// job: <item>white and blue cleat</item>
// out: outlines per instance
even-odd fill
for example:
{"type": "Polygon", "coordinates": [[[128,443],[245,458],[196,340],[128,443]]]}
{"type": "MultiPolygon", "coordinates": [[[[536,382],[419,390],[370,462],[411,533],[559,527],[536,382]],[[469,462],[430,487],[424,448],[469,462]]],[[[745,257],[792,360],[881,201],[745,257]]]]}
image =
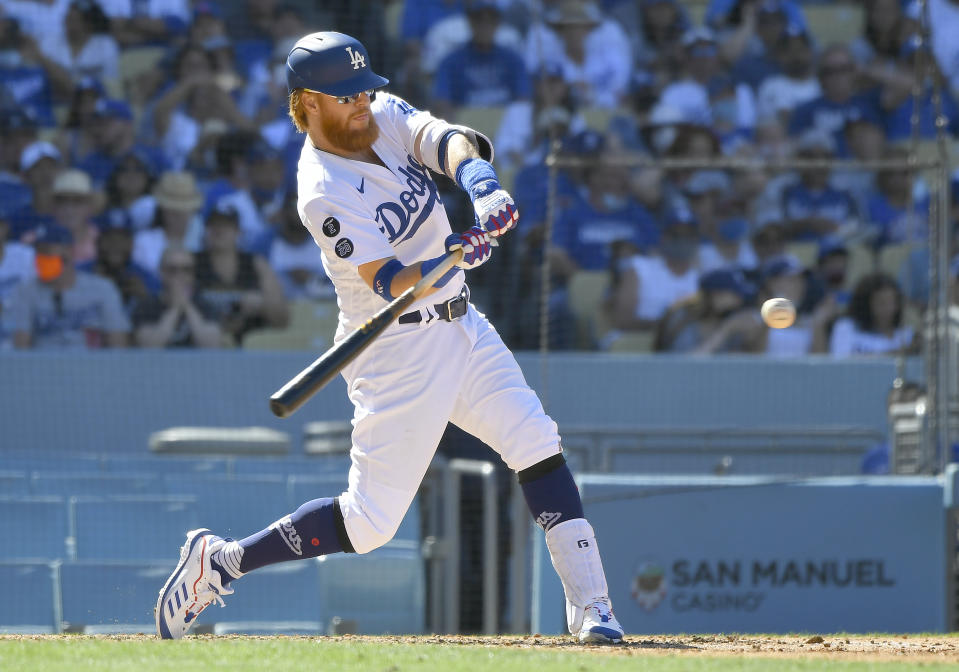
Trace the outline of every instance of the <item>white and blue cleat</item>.
{"type": "Polygon", "coordinates": [[[160,592],[155,611],[157,634],[163,639],[179,639],[185,636],[195,623],[198,615],[213,602],[225,607],[222,596],[232,594],[234,590],[228,585],[222,585],[220,574],[211,567],[211,555],[225,543],[222,538],[214,535],[207,529],[198,529],[187,532],[187,540],[181,550],[180,561],[160,592]]]}
{"type": "Polygon", "coordinates": [[[606,601],[596,601],[586,607],[583,617],[582,627],[578,636],[580,642],[599,644],[619,644],[622,640],[624,631],[614,615],[610,604],[606,601]]]}

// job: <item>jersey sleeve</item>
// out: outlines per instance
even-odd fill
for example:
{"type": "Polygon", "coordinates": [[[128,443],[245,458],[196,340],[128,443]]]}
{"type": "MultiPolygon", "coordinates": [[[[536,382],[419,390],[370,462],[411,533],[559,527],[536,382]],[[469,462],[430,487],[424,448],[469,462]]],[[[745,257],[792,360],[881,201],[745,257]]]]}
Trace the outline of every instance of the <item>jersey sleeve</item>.
{"type": "Polygon", "coordinates": [[[380,120],[385,120],[395,131],[410,155],[416,156],[414,149],[413,142],[422,129],[428,125],[437,121],[437,118],[427,111],[417,109],[402,99],[392,94],[377,92],[377,103],[382,98],[382,106],[383,116],[380,120]]]}
{"type": "Polygon", "coordinates": [[[451,131],[462,132],[477,147],[480,157],[493,163],[494,155],[492,142],[484,133],[463,126],[453,125],[432,115],[427,111],[418,110],[400,98],[389,94],[377,94],[375,113],[379,112],[378,121],[389,126],[394,135],[400,139],[408,153],[435,172],[445,174],[444,160],[445,140],[451,131]]]}
{"type": "Polygon", "coordinates": [[[359,209],[344,202],[331,199],[325,196],[318,195],[307,202],[303,208],[303,222],[328,260],[343,260],[356,267],[369,262],[395,256],[394,251],[369,215],[359,209]]]}

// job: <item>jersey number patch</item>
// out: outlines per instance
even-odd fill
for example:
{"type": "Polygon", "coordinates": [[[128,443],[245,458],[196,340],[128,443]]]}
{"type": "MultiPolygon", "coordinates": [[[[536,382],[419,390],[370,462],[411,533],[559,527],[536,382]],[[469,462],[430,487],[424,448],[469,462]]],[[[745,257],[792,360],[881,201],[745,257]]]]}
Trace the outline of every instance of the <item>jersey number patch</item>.
{"type": "Polygon", "coordinates": [[[328,237],[335,237],[340,231],[340,225],[337,219],[333,217],[327,217],[322,224],[322,232],[328,237]]]}
{"type": "Polygon", "coordinates": [[[352,241],[347,238],[342,238],[337,241],[334,248],[337,256],[344,259],[352,255],[354,248],[352,241]]]}

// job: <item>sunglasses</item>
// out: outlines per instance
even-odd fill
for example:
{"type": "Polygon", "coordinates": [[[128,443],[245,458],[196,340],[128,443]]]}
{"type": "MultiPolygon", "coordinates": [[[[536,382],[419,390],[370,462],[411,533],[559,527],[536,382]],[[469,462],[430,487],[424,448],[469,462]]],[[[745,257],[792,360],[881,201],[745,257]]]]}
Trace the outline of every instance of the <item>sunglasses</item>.
{"type": "MultiPolygon", "coordinates": [[[[358,100],[361,95],[366,94],[368,97],[371,103],[375,100],[376,94],[376,90],[368,90],[364,91],[361,91],[355,94],[346,96],[329,96],[336,100],[338,104],[352,104],[358,100]]],[[[315,93],[323,93],[314,90],[306,89],[308,91],[315,93]]],[[[328,95],[327,93],[322,95],[328,95]]]]}

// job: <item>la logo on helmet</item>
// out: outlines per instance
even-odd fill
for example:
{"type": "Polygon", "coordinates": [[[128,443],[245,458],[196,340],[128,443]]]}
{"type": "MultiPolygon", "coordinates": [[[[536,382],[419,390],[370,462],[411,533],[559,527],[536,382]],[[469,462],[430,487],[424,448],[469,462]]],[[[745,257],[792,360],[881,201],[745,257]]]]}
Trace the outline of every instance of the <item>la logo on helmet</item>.
{"type": "Polygon", "coordinates": [[[366,67],[365,60],[365,56],[358,52],[354,52],[350,46],[348,46],[344,49],[350,54],[351,64],[355,70],[361,67],[366,67]]]}

